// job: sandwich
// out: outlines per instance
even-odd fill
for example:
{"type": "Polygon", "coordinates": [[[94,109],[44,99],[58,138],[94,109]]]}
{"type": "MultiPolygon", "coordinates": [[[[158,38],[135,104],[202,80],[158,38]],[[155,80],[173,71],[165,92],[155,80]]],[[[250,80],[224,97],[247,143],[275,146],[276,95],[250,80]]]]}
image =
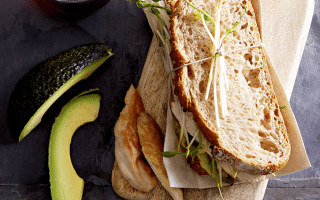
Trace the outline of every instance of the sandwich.
{"type": "MultiPolygon", "coordinates": [[[[285,166],[289,159],[291,149],[287,131],[281,112],[283,107],[278,103],[270,76],[266,59],[266,53],[262,44],[251,1],[247,0],[243,1],[231,0],[224,1],[200,0],[171,0],[167,2],[150,3],[142,0],[138,0],[137,5],[145,10],[154,33],[158,37],[159,51],[154,53],[159,54],[165,70],[163,77],[155,77],[156,71],[144,70],[138,87],[143,101],[149,107],[148,112],[160,125],[166,117],[165,111],[172,112],[174,117],[177,137],[179,142],[175,151],[158,151],[159,155],[163,155],[164,159],[172,159],[177,155],[184,156],[192,168],[200,175],[210,175],[216,180],[219,193],[222,181],[232,184],[239,182],[251,182],[266,179],[268,175],[280,170],[285,166]],[[167,91],[157,98],[153,94],[159,95],[159,91],[167,91]],[[146,76],[151,77],[151,81],[147,80],[146,76]],[[160,78],[162,82],[158,85],[160,78]]],[[[149,199],[155,191],[161,191],[162,185],[153,183],[150,177],[150,185],[155,185],[149,190],[137,189],[124,174],[131,170],[113,170],[125,178],[126,187],[134,187],[136,192],[145,195],[142,199],[149,199]]],[[[181,199],[181,191],[175,188],[179,198],[170,193],[173,199],[181,199]]],[[[117,131],[115,127],[116,147],[122,148],[124,144],[117,143],[117,131]]],[[[144,143],[138,140],[139,148],[144,149],[144,143]]],[[[117,164],[114,169],[118,167],[121,162],[116,153],[117,164]]],[[[166,133],[166,127],[161,124],[162,133],[166,133]]],[[[117,179],[113,179],[113,185],[119,185],[117,179]]],[[[133,119],[134,126],[138,126],[137,120],[133,119]]],[[[184,197],[188,190],[183,190],[184,197]]],[[[168,191],[173,188],[165,186],[168,191]]],[[[157,167],[153,166],[151,172],[157,167]]]]}
{"type": "Polygon", "coordinates": [[[204,138],[211,144],[213,158],[232,167],[235,171],[258,175],[265,175],[273,173],[283,168],[289,159],[291,149],[287,131],[281,112],[281,106],[277,101],[271,80],[266,59],[266,53],[262,46],[257,25],[255,19],[254,11],[250,1],[239,1],[233,0],[217,2],[213,1],[195,1],[180,0],[169,2],[173,13],[171,17],[171,57],[174,61],[175,75],[174,80],[175,92],[183,108],[191,113],[194,121],[204,138]],[[205,21],[203,11],[221,23],[215,23],[209,20],[205,21]],[[204,58],[211,58],[200,62],[195,62],[204,58]]]}

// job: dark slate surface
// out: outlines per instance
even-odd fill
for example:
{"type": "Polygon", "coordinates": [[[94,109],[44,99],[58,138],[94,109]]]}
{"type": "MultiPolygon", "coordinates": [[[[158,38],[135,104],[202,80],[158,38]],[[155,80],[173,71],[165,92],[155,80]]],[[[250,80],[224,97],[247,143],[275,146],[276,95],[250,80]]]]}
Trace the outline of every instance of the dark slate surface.
{"type": "MultiPolygon", "coordinates": [[[[47,165],[49,135],[52,124],[62,105],[66,103],[70,97],[92,87],[99,87],[102,95],[102,101],[100,113],[97,120],[80,128],[74,136],[71,146],[71,153],[72,161],[76,170],[86,182],[83,199],[119,199],[112,189],[110,179],[114,157],[113,150],[114,141],[113,132],[114,125],[124,104],[123,99],[131,83],[137,86],[151,40],[152,34],[144,14],[140,9],[124,0],[112,0],[104,7],[88,17],[66,19],[44,7],[40,8],[38,0],[16,0],[12,1],[0,0],[0,120],[0,199],[10,200],[25,199],[50,199],[49,172],[47,165]],[[15,85],[25,73],[38,63],[45,59],[71,47],[94,42],[100,42],[105,43],[112,47],[115,54],[88,79],[79,83],[69,91],[51,107],[44,117],[41,124],[26,137],[23,141],[18,144],[14,141],[7,124],[6,111],[10,95],[15,85]]],[[[319,24],[320,8],[318,0],[316,0],[314,16],[290,102],[300,128],[312,166],[306,170],[269,181],[268,188],[264,199],[320,199],[319,192],[320,162],[319,152],[320,141],[319,120],[320,106],[319,102],[320,94],[320,66],[320,28],[319,24]]]]}
{"type": "Polygon", "coordinates": [[[78,174],[85,180],[86,186],[83,199],[98,199],[104,197],[110,199],[118,199],[111,187],[111,172],[114,160],[114,144],[113,127],[124,105],[124,96],[131,84],[137,86],[152,37],[152,33],[142,10],[125,1],[112,1],[97,12],[87,17],[67,19],[53,12],[44,12],[47,8],[42,9],[37,2],[21,0],[11,1],[0,0],[0,68],[1,72],[0,87],[0,131],[0,199],[50,199],[48,159],[48,147],[50,130],[55,118],[64,104],[73,96],[86,89],[99,87],[102,97],[99,117],[95,122],[84,125],[75,133],[71,145],[71,156],[74,167],[78,174]],[[115,54],[86,80],[80,82],[57,101],[45,115],[40,125],[19,143],[15,142],[8,128],[6,114],[9,98],[16,84],[24,74],[39,62],[60,52],[75,46],[95,42],[101,42],[110,46],[115,54]]]}

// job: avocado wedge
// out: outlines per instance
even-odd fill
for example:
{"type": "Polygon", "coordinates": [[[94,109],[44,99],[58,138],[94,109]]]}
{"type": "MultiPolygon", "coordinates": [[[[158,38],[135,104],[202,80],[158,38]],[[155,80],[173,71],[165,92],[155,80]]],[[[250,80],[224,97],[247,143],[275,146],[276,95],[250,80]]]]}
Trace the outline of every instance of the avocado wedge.
{"type": "Polygon", "coordinates": [[[78,176],[72,164],[70,154],[70,146],[72,138],[76,130],[81,126],[86,123],[94,121],[98,115],[100,107],[100,100],[101,98],[99,94],[87,94],[83,93],[73,99],[63,107],[60,113],[53,124],[49,142],[49,157],[48,161],[49,165],[50,181],[51,195],[53,200],[78,200],[82,199],[84,184],[83,179],[78,176]]]}
{"type": "Polygon", "coordinates": [[[72,48],[48,59],[40,63],[33,68],[19,81],[11,95],[7,112],[8,118],[8,124],[15,139],[20,141],[35,127],[39,124],[44,114],[57,99],[70,88],[81,80],[86,79],[113,54],[110,48],[104,44],[97,43],[95,44],[89,44],[72,48]]]}

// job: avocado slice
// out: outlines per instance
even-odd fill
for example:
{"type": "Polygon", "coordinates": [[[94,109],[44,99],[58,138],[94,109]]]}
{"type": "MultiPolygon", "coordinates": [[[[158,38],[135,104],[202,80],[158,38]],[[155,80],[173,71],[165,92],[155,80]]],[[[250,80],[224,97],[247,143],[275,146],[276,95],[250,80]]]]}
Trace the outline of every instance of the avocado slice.
{"type": "Polygon", "coordinates": [[[94,121],[98,115],[100,107],[100,100],[101,98],[99,94],[86,94],[87,92],[74,98],[64,106],[53,124],[49,142],[49,157],[48,161],[49,167],[51,191],[52,200],[73,200],[82,199],[84,184],[83,179],[78,176],[72,164],[70,154],[70,146],[72,138],[76,130],[81,126],[86,123],[94,121]]]}
{"type": "Polygon", "coordinates": [[[70,49],[52,57],[40,63],[30,70],[17,84],[11,96],[7,112],[10,129],[16,140],[19,138],[19,142],[34,128],[39,124],[44,114],[49,108],[61,95],[78,82],[88,77],[111,56],[113,55],[110,48],[104,44],[96,43],[94,44],[89,44],[76,47],[70,49]]]}

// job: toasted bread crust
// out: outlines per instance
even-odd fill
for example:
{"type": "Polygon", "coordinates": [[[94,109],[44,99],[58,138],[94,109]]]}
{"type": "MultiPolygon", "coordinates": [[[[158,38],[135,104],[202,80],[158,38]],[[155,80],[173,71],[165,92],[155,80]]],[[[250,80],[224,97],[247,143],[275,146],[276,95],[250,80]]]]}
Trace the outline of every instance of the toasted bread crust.
{"type": "MultiPolygon", "coordinates": [[[[254,87],[261,82],[262,78],[264,82],[260,86],[267,96],[265,101],[267,102],[268,106],[267,110],[270,110],[276,127],[275,132],[270,134],[277,134],[280,138],[278,143],[282,145],[283,151],[280,156],[281,158],[274,162],[259,162],[253,159],[242,156],[237,152],[225,145],[222,140],[224,139],[219,133],[218,129],[215,124],[211,123],[209,119],[204,115],[197,97],[193,93],[190,88],[190,84],[189,73],[193,73],[194,67],[192,64],[176,70],[176,74],[174,79],[175,89],[175,93],[178,97],[181,104],[187,111],[192,112],[194,119],[205,138],[214,146],[213,153],[216,159],[226,162],[232,166],[237,170],[247,172],[253,174],[267,174],[272,173],[281,169],[285,166],[289,159],[290,153],[290,144],[283,118],[278,108],[279,107],[272,84],[268,69],[266,58],[266,51],[261,47],[254,49],[261,54],[262,66],[257,70],[263,75],[255,75],[248,80],[249,86],[254,87]]],[[[176,68],[182,65],[192,62],[194,60],[189,60],[186,54],[187,50],[183,50],[182,38],[184,39],[178,31],[179,27],[186,16],[182,16],[180,9],[185,8],[183,0],[169,1],[171,8],[174,12],[171,18],[171,33],[172,37],[171,41],[172,49],[171,56],[175,63],[176,68]]],[[[258,131],[261,147],[262,149],[266,148],[270,152],[272,152],[274,147],[269,145],[269,140],[265,139],[264,133],[258,131]]],[[[272,120],[269,113],[265,113],[264,119],[260,121],[262,127],[270,132],[268,123],[272,120]]],[[[255,38],[255,44],[260,43],[260,38],[257,25],[253,24],[251,33],[255,38]]],[[[246,4],[249,14],[254,18],[254,11],[250,1],[247,1],[246,4]]]]}

